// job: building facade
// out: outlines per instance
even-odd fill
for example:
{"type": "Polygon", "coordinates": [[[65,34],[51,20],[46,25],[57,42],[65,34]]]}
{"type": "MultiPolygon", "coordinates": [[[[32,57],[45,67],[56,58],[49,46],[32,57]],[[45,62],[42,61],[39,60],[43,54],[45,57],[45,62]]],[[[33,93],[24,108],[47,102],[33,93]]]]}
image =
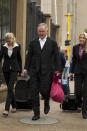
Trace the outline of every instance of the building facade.
{"type": "MultiPolygon", "coordinates": [[[[13,32],[14,33],[16,37],[16,41],[21,45],[22,63],[24,69],[25,57],[26,51],[28,48],[29,42],[36,37],[37,37],[37,27],[39,23],[46,22],[48,25],[49,29],[48,33],[50,37],[50,34],[52,38],[55,39],[56,37],[56,28],[54,24],[52,22],[50,14],[45,13],[45,15],[41,10],[41,1],[37,1],[39,2],[32,0],[34,1],[28,0],[0,0],[0,44],[4,44],[5,42],[5,41],[4,37],[5,33],[9,32],[13,32]],[[51,30],[53,31],[50,31],[51,30]]],[[[0,63],[0,80],[2,76],[2,71],[1,69],[2,63],[0,63]]]]}
{"type": "MultiPolygon", "coordinates": [[[[17,42],[21,44],[22,63],[24,68],[26,50],[28,47],[30,40],[35,39],[33,38],[37,37],[37,25],[42,22],[46,22],[48,26],[48,35],[50,36],[57,41],[58,45],[63,47],[64,45],[65,47],[65,40],[67,40],[67,23],[68,25],[67,17],[64,15],[71,14],[72,16],[70,19],[70,35],[71,45],[71,49],[74,44],[78,43],[78,35],[86,29],[87,29],[86,14],[87,14],[86,10],[87,0],[84,0],[84,2],[76,0],[0,0],[0,44],[2,44],[6,41],[4,41],[4,36],[6,32],[13,32],[16,36],[16,38],[17,42]]],[[[0,76],[1,74],[1,65],[0,63],[0,76]]],[[[1,79],[1,75],[0,77],[1,79]]]]}

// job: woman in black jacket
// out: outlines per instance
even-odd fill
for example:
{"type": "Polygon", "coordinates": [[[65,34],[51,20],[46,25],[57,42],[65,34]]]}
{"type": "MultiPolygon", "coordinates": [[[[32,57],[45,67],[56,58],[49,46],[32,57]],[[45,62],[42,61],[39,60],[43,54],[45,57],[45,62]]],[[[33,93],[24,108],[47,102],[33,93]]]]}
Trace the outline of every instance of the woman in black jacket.
{"type": "Polygon", "coordinates": [[[78,44],[73,47],[73,51],[72,64],[72,68],[71,72],[74,73],[75,83],[75,87],[76,99],[77,105],[78,107],[82,107],[82,115],[84,119],[87,119],[87,40],[85,34],[80,34],[79,37],[79,44],[78,44]]]}
{"type": "Polygon", "coordinates": [[[13,91],[14,84],[17,78],[18,71],[20,74],[22,70],[22,64],[20,52],[20,45],[16,43],[15,37],[13,33],[6,33],[5,35],[5,39],[6,43],[5,44],[1,46],[0,57],[0,62],[3,58],[3,64],[2,68],[4,76],[6,83],[8,89],[6,102],[5,107],[5,111],[3,113],[4,116],[8,116],[9,111],[10,107],[11,104],[12,106],[12,112],[16,112],[16,102],[15,97],[13,91]]]}

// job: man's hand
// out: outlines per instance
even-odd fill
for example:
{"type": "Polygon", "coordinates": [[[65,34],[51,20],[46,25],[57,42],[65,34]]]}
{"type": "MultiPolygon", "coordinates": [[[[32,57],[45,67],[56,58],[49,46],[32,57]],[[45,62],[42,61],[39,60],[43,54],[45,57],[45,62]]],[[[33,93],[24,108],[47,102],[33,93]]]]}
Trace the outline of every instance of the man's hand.
{"type": "Polygon", "coordinates": [[[27,70],[24,69],[23,74],[22,72],[21,76],[27,75],[27,70]]]}
{"type": "Polygon", "coordinates": [[[57,71],[55,72],[56,76],[58,76],[62,73],[57,71]]]}

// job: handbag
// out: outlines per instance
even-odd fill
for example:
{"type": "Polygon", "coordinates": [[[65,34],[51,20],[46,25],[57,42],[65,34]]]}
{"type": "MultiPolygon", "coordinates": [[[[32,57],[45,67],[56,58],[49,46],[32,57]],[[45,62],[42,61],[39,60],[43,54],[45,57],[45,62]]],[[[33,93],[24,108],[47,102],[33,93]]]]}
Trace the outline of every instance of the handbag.
{"type": "Polygon", "coordinates": [[[62,88],[61,87],[61,83],[59,83],[59,81],[60,73],[58,76],[55,74],[54,73],[53,80],[51,87],[50,97],[51,97],[53,101],[61,103],[63,103],[64,97],[64,93],[62,88]]]}

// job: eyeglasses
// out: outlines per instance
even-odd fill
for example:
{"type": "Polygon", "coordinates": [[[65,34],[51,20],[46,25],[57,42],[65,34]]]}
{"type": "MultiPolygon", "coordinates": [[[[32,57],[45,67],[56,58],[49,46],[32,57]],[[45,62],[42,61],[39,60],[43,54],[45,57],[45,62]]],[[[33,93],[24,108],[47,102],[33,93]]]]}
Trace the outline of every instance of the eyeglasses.
{"type": "Polygon", "coordinates": [[[87,39],[84,37],[78,37],[81,39],[87,39]]]}

